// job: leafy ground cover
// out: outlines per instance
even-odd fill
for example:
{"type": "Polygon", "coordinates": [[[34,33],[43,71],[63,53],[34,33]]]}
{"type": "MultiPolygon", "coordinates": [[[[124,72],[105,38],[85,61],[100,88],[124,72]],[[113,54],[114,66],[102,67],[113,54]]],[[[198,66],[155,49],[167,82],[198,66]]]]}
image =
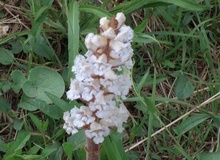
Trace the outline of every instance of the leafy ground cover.
{"type": "Polygon", "coordinates": [[[65,92],[69,89],[70,76],[72,78],[71,68],[75,55],[87,53],[84,43],[85,37],[90,32],[97,33],[98,20],[102,17],[110,17],[121,11],[127,16],[126,24],[132,27],[135,33],[132,45],[134,52],[133,58],[135,62],[132,73],[133,86],[125,103],[130,113],[130,117],[123,134],[113,133],[105,139],[101,149],[101,159],[129,159],[133,160],[140,159],[193,159],[206,160],[220,159],[219,145],[220,127],[219,105],[220,87],[219,65],[220,43],[220,0],[149,0],[113,1],[109,0],[97,1],[90,1],[84,0],[80,1],[44,0],[39,1],[27,0],[6,0],[0,2],[0,119],[0,159],[10,160],[35,159],[85,159],[85,137],[82,131],[72,136],[66,134],[62,128],[63,124],[63,112],[70,110],[74,105],[79,107],[82,102],[67,100],[65,92]]]}

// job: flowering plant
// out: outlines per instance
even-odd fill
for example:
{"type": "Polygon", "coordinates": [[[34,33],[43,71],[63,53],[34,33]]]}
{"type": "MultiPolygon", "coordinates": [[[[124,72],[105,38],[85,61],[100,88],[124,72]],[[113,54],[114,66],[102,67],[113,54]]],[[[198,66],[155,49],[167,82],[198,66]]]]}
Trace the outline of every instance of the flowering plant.
{"type": "Polygon", "coordinates": [[[65,122],[63,127],[69,135],[77,133],[79,129],[84,129],[86,137],[93,140],[95,144],[99,144],[103,142],[105,137],[109,135],[111,128],[116,127],[118,132],[122,132],[123,130],[122,124],[128,120],[129,113],[122,101],[127,95],[132,84],[130,76],[130,70],[133,64],[131,58],[133,54],[133,51],[131,47],[131,43],[133,36],[133,31],[130,27],[125,25],[125,17],[123,13],[119,13],[109,21],[106,17],[100,19],[100,24],[99,28],[100,34],[96,35],[92,33],[88,34],[85,39],[85,44],[88,50],[85,56],[81,55],[76,56],[72,70],[75,74],[75,78],[71,80],[70,89],[67,93],[67,97],[71,100],[79,99],[86,105],[79,108],[75,107],[69,112],[65,112],[63,118],[65,122]]]}

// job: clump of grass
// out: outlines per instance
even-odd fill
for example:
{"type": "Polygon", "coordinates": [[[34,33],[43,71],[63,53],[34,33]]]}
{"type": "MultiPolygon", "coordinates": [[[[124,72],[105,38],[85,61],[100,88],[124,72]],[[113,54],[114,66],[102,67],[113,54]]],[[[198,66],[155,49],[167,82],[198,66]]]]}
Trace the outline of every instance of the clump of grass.
{"type": "Polygon", "coordinates": [[[161,0],[155,1],[134,0],[130,1],[119,1],[115,3],[107,0],[103,1],[83,1],[79,2],[73,1],[68,2],[47,0],[43,1],[9,1],[0,3],[0,26],[9,25],[8,33],[0,39],[0,121],[0,159],[85,159],[84,143],[86,139],[82,131],[75,135],[68,137],[62,128],[63,122],[62,117],[64,112],[69,110],[74,106],[80,106],[80,101],[69,102],[64,94],[69,85],[70,70],[75,56],[86,52],[84,41],[86,35],[90,32],[96,33],[96,27],[100,18],[105,16],[110,17],[118,12],[123,12],[127,19],[126,24],[131,25],[135,32],[133,43],[135,65],[131,74],[133,78],[133,86],[125,103],[130,113],[129,123],[125,125],[126,131],[121,134],[114,132],[105,139],[101,152],[101,159],[152,159],[197,159],[201,160],[219,158],[219,86],[220,88],[219,77],[220,29],[219,2],[215,0],[205,1],[165,1],[161,0]]]}

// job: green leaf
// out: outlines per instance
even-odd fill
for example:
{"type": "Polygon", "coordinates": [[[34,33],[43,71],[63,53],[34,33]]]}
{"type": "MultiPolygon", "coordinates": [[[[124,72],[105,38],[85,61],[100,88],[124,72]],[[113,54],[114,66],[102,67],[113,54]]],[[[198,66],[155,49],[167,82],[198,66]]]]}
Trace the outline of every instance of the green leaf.
{"type": "Polygon", "coordinates": [[[33,106],[34,102],[31,102],[36,100],[34,99],[32,99],[28,97],[23,94],[21,99],[18,105],[20,108],[30,111],[34,111],[38,109],[34,104],[33,106]]]}
{"type": "Polygon", "coordinates": [[[0,48],[0,63],[4,65],[7,65],[12,63],[14,59],[14,57],[13,53],[9,50],[4,48],[0,48]]]}
{"type": "Polygon", "coordinates": [[[69,68],[68,69],[68,77],[69,81],[73,74],[71,70],[75,58],[78,53],[79,45],[79,30],[80,32],[79,25],[79,7],[78,2],[74,1],[72,1],[69,5],[67,17],[68,19],[68,54],[69,56],[68,61],[69,59],[68,64],[69,68]]]}
{"type": "Polygon", "coordinates": [[[166,60],[162,62],[163,64],[164,65],[170,68],[175,68],[175,64],[169,60],[166,60]]]}
{"type": "Polygon", "coordinates": [[[7,154],[10,153],[16,152],[16,151],[21,149],[25,146],[27,141],[30,139],[31,135],[29,132],[24,131],[20,131],[20,133],[19,131],[15,141],[10,142],[8,148],[9,146],[7,154]]]}
{"type": "Polygon", "coordinates": [[[219,160],[220,158],[220,149],[219,151],[210,153],[206,152],[198,154],[197,156],[198,160],[219,160]]]}
{"type": "Polygon", "coordinates": [[[134,40],[134,42],[147,44],[150,43],[159,43],[159,41],[153,37],[149,35],[141,33],[138,33],[134,34],[133,42],[134,40]]]}
{"type": "Polygon", "coordinates": [[[79,8],[80,11],[82,11],[86,12],[91,13],[101,18],[104,17],[112,18],[111,17],[112,15],[107,11],[101,8],[92,6],[90,5],[81,5],[79,8]]]}
{"type": "Polygon", "coordinates": [[[50,60],[52,60],[54,57],[55,53],[53,49],[49,46],[45,38],[40,35],[39,34],[36,38],[35,40],[35,38],[31,38],[30,42],[29,40],[30,45],[34,47],[34,52],[38,55],[46,58],[50,60]]]}
{"type": "Polygon", "coordinates": [[[39,118],[31,113],[29,113],[29,115],[34,124],[41,133],[44,133],[46,131],[48,124],[48,120],[47,123],[45,122],[47,124],[45,128],[42,121],[38,119],[39,118]]]}
{"type": "Polygon", "coordinates": [[[23,90],[26,96],[39,99],[44,101],[49,104],[53,102],[46,96],[45,92],[51,93],[56,96],[60,98],[63,95],[65,87],[64,82],[61,76],[55,71],[49,68],[45,67],[37,67],[35,68],[30,70],[30,73],[28,79],[24,84],[23,86],[23,90]]]}
{"type": "Polygon", "coordinates": [[[211,8],[209,7],[211,6],[202,6],[193,2],[194,1],[188,0],[161,0],[159,1],[167,3],[178,6],[187,10],[197,11],[201,11],[207,9],[211,8]]]}
{"type": "Polygon", "coordinates": [[[177,80],[176,84],[175,91],[176,94],[179,99],[185,99],[191,96],[195,88],[192,84],[184,75],[180,75],[177,80]]]}
{"type": "Polygon", "coordinates": [[[146,81],[149,75],[149,70],[147,70],[147,71],[142,78],[138,84],[136,88],[136,89],[139,94],[141,90],[145,85],[146,81]]]}
{"type": "Polygon", "coordinates": [[[80,131],[73,135],[67,138],[67,142],[70,143],[74,144],[73,145],[73,151],[74,151],[80,148],[85,146],[85,134],[83,130],[80,131]]]}
{"type": "Polygon", "coordinates": [[[117,145],[113,142],[111,141],[109,136],[107,137],[105,137],[105,139],[103,143],[102,144],[103,148],[105,151],[109,160],[111,159],[114,160],[123,160],[118,150],[117,149],[117,145]]]}
{"type": "Polygon", "coordinates": [[[55,143],[51,145],[47,145],[43,150],[41,154],[41,155],[45,157],[45,158],[53,153],[58,150],[60,146],[59,145],[58,143],[55,143]]]}
{"type": "Polygon", "coordinates": [[[15,54],[17,54],[21,52],[23,48],[22,49],[22,45],[25,40],[25,38],[24,37],[20,37],[16,39],[17,40],[12,41],[9,43],[12,47],[11,51],[15,54]]]}
{"type": "Polygon", "coordinates": [[[73,145],[73,144],[69,142],[66,142],[62,144],[65,154],[66,153],[68,157],[68,159],[72,160],[70,159],[72,159],[73,145]]]}
{"type": "Polygon", "coordinates": [[[2,97],[0,97],[0,111],[6,113],[8,113],[11,108],[11,105],[2,97]]]}
{"type": "Polygon", "coordinates": [[[190,117],[184,121],[176,127],[173,129],[178,136],[180,136],[192,129],[194,127],[198,125],[203,122],[210,117],[209,115],[205,114],[197,114],[195,115],[194,115],[190,117]]]}
{"type": "Polygon", "coordinates": [[[6,152],[7,150],[5,147],[5,143],[1,138],[0,140],[0,151],[2,152],[6,152]]]}
{"type": "Polygon", "coordinates": [[[65,101],[61,99],[56,96],[53,95],[53,94],[46,92],[45,92],[48,97],[50,98],[53,103],[61,109],[64,111],[62,112],[69,111],[74,107],[72,106],[78,106],[81,105],[76,102],[78,101],[72,101],[72,103],[70,104],[65,101]]]}
{"type": "Polygon", "coordinates": [[[19,93],[19,92],[26,80],[25,75],[19,70],[14,70],[11,74],[12,80],[13,78],[13,84],[12,82],[11,86],[15,93],[19,93]]]}
{"type": "Polygon", "coordinates": [[[13,127],[16,131],[20,131],[22,129],[24,122],[18,119],[14,119],[13,122],[13,127]]]}

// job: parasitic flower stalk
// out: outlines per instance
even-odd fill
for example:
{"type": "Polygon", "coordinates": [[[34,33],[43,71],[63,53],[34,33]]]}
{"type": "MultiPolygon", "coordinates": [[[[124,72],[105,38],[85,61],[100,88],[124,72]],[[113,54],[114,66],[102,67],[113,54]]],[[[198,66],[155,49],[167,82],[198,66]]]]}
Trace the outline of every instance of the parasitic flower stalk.
{"type": "Polygon", "coordinates": [[[129,116],[129,113],[122,101],[127,98],[126,97],[132,84],[130,76],[130,70],[133,65],[132,59],[133,51],[131,47],[131,43],[133,36],[133,30],[124,24],[126,18],[123,13],[119,13],[109,21],[106,17],[100,19],[99,32],[99,36],[92,33],[88,34],[85,39],[85,44],[88,50],[86,54],[76,56],[72,70],[75,75],[75,79],[71,79],[70,89],[67,93],[68,99],[73,100],[80,99],[85,105],[79,108],[75,107],[70,112],[65,112],[63,118],[65,122],[63,127],[69,135],[77,133],[79,129],[84,129],[88,141],[97,145],[103,142],[105,137],[109,135],[112,128],[117,128],[117,131],[121,133],[123,130],[123,125],[127,120],[129,116]]]}

